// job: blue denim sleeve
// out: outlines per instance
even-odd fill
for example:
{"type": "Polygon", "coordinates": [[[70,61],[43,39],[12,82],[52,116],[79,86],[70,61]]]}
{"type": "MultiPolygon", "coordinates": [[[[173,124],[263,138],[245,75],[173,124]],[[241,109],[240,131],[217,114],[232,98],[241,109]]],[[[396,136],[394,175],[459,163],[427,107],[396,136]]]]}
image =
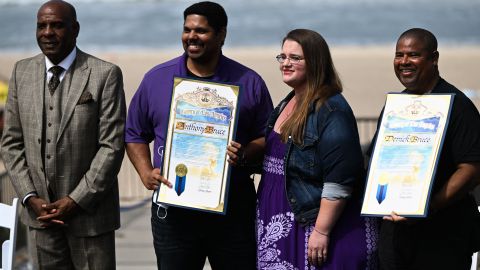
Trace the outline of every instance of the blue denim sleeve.
{"type": "Polygon", "coordinates": [[[337,110],[331,112],[326,121],[320,140],[320,157],[323,161],[324,173],[324,185],[322,194],[322,198],[334,199],[347,198],[352,192],[352,188],[360,176],[363,169],[363,159],[355,119],[351,111],[341,111],[337,110]]]}

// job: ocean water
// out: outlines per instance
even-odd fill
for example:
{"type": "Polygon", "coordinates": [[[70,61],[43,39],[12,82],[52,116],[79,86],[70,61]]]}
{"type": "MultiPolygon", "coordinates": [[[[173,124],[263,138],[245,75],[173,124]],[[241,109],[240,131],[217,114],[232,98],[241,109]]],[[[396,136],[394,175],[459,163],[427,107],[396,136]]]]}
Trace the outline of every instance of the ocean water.
{"type": "MultiPolygon", "coordinates": [[[[371,45],[394,44],[399,34],[412,27],[423,27],[435,33],[441,45],[480,45],[480,0],[404,0],[398,1],[382,0],[226,0],[219,1],[225,8],[229,17],[227,40],[225,46],[229,47],[252,46],[279,46],[282,38],[290,30],[296,28],[310,28],[322,34],[330,45],[371,45]]],[[[196,1],[178,0],[135,0],[126,1],[104,0],[100,1],[86,0],[70,1],[76,7],[81,29],[78,41],[80,47],[87,50],[122,50],[151,48],[180,48],[180,38],[183,20],[183,10],[196,1]]],[[[0,51],[26,51],[37,50],[35,36],[36,12],[43,1],[35,0],[0,0],[0,51]]]]}

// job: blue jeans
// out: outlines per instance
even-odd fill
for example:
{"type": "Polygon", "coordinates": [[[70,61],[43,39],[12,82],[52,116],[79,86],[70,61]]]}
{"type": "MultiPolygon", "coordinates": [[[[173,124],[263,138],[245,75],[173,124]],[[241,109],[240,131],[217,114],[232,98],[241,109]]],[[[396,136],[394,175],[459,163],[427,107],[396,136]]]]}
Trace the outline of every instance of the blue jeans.
{"type": "Polygon", "coordinates": [[[213,270],[221,269],[230,270],[238,269],[247,270],[256,268],[255,216],[254,205],[236,213],[224,216],[220,215],[172,207],[168,208],[166,219],[158,218],[165,216],[165,209],[159,208],[156,204],[152,204],[152,214],[151,223],[158,269],[165,270],[173,270],[184,269],[193,270],[197,269],[202,270],[204,266],[207,256],[213,270]]]}

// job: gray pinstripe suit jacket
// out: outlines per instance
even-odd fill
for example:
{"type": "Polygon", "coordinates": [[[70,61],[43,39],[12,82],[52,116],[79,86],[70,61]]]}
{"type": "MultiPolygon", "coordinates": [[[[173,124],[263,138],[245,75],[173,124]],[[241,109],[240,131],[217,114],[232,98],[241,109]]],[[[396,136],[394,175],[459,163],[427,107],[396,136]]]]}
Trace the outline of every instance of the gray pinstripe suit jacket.
{"type": "MultiPolygon", "coordinates": [[[[124,129],[126,109],[121,69],[114,65],[77,50],[72,77],[67,99],[59,126],[55,156],[56,176],[55,182],[57,199],[69,195],[82,209],[68,220],[69,233],[79,236],[92,236],[116,229],[120,227],[118,187],[117,175],[124,155],[124,129]]],[[[45,65],[44,54],[16,62],[9,85],[9,92],[5,112],[5,125],[1,145],[1,153],[13,184],[19,197],[23,199],[29,192],[37,192],[40,197],[48,200],[45,176],[43,172],[41,150],[44,100],[45,74],[45,65]]],[[[22,219],[28,226],[40,227],[32,210],[27,211],[23,211],[22,219]]]]}

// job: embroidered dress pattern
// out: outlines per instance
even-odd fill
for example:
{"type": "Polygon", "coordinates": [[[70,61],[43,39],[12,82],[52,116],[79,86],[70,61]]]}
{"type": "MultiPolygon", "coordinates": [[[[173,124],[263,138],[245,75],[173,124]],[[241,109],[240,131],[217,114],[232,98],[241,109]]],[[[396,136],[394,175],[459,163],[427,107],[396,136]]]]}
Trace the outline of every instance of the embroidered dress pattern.
{"type": "MultiPolygon", "coordinates": [[[[271,132],[266,141],[265,157],[262,177],[258,189],[256,234],[257,232],[257,268],[261,270],[313,270],[318,269],[308,263],[308,241],[314,227],[313,223],[303,227],[296,221],[290,205],[287,199],[285,183],[284,157],[286,146],[281,142],[278,133],[271,132]]],[[[322,270],[356,269],[366,269],[373,270],[377,269],[376,257],[378,228],[375,219],[360,217],[360,203],[350,200],[331,233],[330,239],[328,260],[322,265],[322,270]]]]}
{"type": "Polygon", "coordinates": [[[365,234],[365,238],[367,250],[367,266],[366,270],[371,270],[378,269],[378,266],[376,258],[377,254],[378,247],[377,247],[379,227],[376,218],[369,217],[365,217],[365,227],[366,225],[365,234]]]}
{"type": "Polygon", "coordinates": [[[270,156],[266,156],[264,160],[263,169],[265,172],[278,175],[284,175],[283,159],[270,156]]]}
{"type": "MultiPolygon", "coordinates": [[[[263,221],[259,220],[257,229],[258,243],[260,243],[258,246],[258,269],[277,269],[294,270],[299,269],[294,267],[291,263],[282,260],[278,257],[282,252],[277,247],[276,243],[279,239],[287,237],[292,228],[294,220],[294,215],[290,212],[285,213],[272,216],[270,221],[265,228],[263,221]]],[[[260,214],[257,210],[257,216],[260,214]]]]}
{"type": "Polygon", "coordinates": [[[308,260],[308,240],[310,236],[313,231],[314,227],[314,225],[310,225],[307,229],[305,235],[305,242],[304,249],[305,247],[304,254],[305,252],[304,261],[304,269],[307,270],[315,270],[316,268],[312,266],[309,265],[308,260]]]}
{"type": "Polygon", "coordinates": [[[257,268],[263,270],[314,270],[315,268],[308,265],[308,261],[306,256],[308,240],[312,228],[306,228],[306,231],[295,222],[294,215],[289,206],[284,193],[284,162],[283,158],[284,150],[284,145],[278,140],[278,145],[272,149],[271,153],[265,156],[263,166],[263,175],[259,190],[259,200],[262,194],[268,193],[265,198],[269,197],[268,201],[275,201],[275,208],[270,208],[267,204],[257,203],[257,268]]]}

